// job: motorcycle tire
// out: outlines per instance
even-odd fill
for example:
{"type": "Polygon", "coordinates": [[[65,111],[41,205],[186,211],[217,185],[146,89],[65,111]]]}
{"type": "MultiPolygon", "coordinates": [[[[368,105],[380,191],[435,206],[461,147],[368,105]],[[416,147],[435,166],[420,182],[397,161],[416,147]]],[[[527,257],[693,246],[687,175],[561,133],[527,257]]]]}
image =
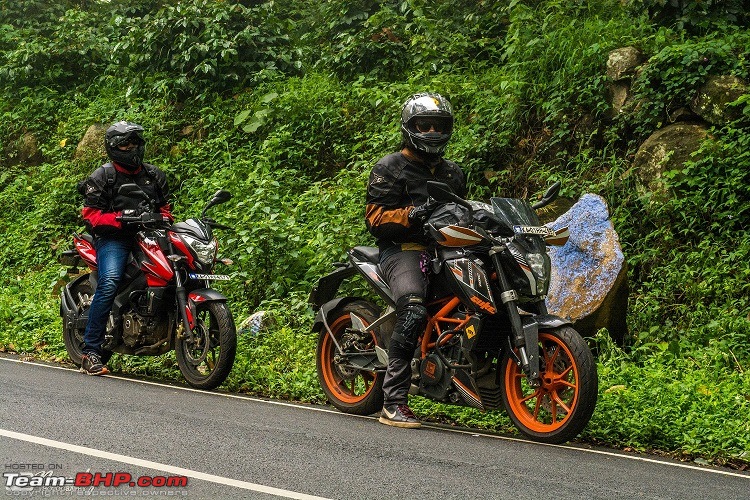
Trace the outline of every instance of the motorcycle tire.
{"type": "MultiPolygon", "coordinates": [[[[330,403],[342,412],[360,415],[369,415],[381,410],[383,403],[383,392],[382,387],[384,372],[372,372],[346,367],[335,361],[336,346],[324,327],[319,335],[316,353],[317,371],[319,382],[330,403]]],[[[379,317],[379,309],[365,300],[356,300],[334,310],[328,315],[328,324],[337,342],[341,343],[341,338],[347,328],[352,327],[350,313],[355,313],[367,326],[379,317]]],[[[379,340],[372,334],[372,345],[379,345],[379,340]]]]}
{"type": "MultiPolygon", "coordinates": [[[[84,345],[84,330],[65,325],[65,318],[63,318],[63,339],[66,350],[71,361],[77,366],[81,367],[84,345]]],[[[87,278],[73,285],[72,293],[73,297],[78,297],[79,294],[93,296],[94,291],[87,278]]],[[[101,356],[102,363],[106,364],[110,359],[113,353],[108,350],[103,350],[101,356]]]]}
{"type": "Polygon", "coordinates": [[[226,304],[221,302],[210,302],[197,305],[195,324],[193,331],[195,342],[191,344],[187,338],[176,339],[175,346],[175,353],[179,369],[189,385],[195,388],[208,390],[216,388],[223,383],[231,371],[236,353],[237,341],[235,324],[231,313],[226,304]]]}
{"type": "Polygon", "coordinates": [[[563,327],[539,332],[540,387],[535,388],[528,385],[526,375],[507,352],[504,357],[501,366],[504,381],[502,395],[504,406],[514,424],[522,434],[533,440],[546,443],[559,444],[575,438],[585,427],[593,414],[598,396],[598,382],[596,365],[592,354],[584,339],[571,327],[563,327]]]}

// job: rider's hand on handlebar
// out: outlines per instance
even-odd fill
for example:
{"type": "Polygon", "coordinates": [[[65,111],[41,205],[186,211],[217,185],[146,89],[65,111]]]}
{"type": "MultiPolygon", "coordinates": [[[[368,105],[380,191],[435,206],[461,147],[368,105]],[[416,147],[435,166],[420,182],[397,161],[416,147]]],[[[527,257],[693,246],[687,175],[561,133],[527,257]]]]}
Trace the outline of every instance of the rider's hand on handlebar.
{"type": "Polygon", "coordinates": [[[141,213],[140,211],[133,209],[126,209],[122,211],[122,218],[125,219],[134,219],[140,217],[141,213]]]}
{"type": "Polygon", "coordinates": [[[439,206],[439,202],[432,200],[426,203],[421,205],[415,206],[411,209],[408,215],[408,220],[411,225],[424,223],[429,217],[435,209],[439,206]]]}
{"type": "Polygon", "coordinates": [[[147,225],[155,223],[171,222],[168,218],[159,213],[144,212],[134,209],[126,209],[122,211],[122,215],[116,218],[124,224],[129,225],[147,225]]]}
{"type": "Polygon", "coordinates": [[[140,215],[140,222],[144,224],[148,224],[158,222],[164,222],[166,218],[162,214],[158,213],[144,213],[140,215]]]}

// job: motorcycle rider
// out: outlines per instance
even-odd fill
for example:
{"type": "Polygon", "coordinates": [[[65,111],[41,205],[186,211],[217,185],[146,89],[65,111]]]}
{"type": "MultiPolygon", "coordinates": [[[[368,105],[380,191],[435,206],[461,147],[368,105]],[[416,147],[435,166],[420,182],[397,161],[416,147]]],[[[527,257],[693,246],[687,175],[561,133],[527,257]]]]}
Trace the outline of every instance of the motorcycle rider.
{"type": "Polygon", "coordinates": [[[109,372],[102,355],[107,321],[131,251],[135,245],[135,236],[139,227],[131,224],[124,224],[117,218],[123,215],[132,217],[140,216],[143,221],[154,220],[154,216],[142,198],[118,193],[119,188],[124,184],[133,183],[139,186],[153,206],[160,211],[160,216],[172,220],[169,201],[170,194],[165,175],[161,170],[144,162],[145,143],[142,126],[132,122],[118,121],[105,131],[105,150],[111,162],[98,167],[79,187],[85,198],[82,215],[89,232],[94,238],[94,245],[97,251],[98,281],[89,311],[88,320],[84,335],[84,344],[81,371],[90,375],[102,375],[109,372]]]}
{"type": "Polygon", "coordinates": [[[388,155],[378,161],[371,171],[368,183],[365,218],[368,230],[376,239],[380,252],[380,264],[396,302],[396,322],[388,350],[388,364],[383,384],[384,404],[379,422],[398,427],[414,428],[422,425],[408,406],[408,395],[411,382],[411,364],[419,336],[424,332],[427,321],[427,310],[425,304],[429,282],[428,269],[429,258],[426,249],[423,225],[436,206],[428,200],[426,181],[433,180],[446,183],[462,198],[466,193],[465,175],[456,164],[443,158],[445,148],[452,135],[454,120],[451,103],[439,93],[426,92],[414,94],[406,100],[401,109],[401,121],[402,143],[400,151],[388,155]]]}

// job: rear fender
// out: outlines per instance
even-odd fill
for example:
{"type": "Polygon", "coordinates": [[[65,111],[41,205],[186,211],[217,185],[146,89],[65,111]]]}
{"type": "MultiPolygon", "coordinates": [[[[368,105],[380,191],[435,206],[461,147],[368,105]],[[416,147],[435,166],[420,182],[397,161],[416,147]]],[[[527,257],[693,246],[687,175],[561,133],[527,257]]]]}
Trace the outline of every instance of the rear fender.
{"type": "Polygon", "coordinates": [[[322,277],[314,287],[309,296],[308,302],[314,310],[322,308],[326,304],[334,299],[339,287],[344,280],[355,275],[358,271],[356,267],[350,263],[342,265],[332,272],[322,277]]]}
{"type": "Polygon", "coordinates": [[[63,318],[66,314],[74,312],[77,313],[78,309],[77,298],[74,297],[71,291],[76,288],[82,282],[90,279],[90,274],[86,273],[78,277],[63,288],[61,292],[61,298],[60,313],[63,318]]]}
{"type": "Polygon", "coordinates": [[[330,313],[337,308],[342,307],[360,298],[356,297],[340,297],[335,299],[330,300],[322,305],[317,312],[313,326],[311,331],[318,333],[323,330],[326,323],[330,324],[330,313]]]}

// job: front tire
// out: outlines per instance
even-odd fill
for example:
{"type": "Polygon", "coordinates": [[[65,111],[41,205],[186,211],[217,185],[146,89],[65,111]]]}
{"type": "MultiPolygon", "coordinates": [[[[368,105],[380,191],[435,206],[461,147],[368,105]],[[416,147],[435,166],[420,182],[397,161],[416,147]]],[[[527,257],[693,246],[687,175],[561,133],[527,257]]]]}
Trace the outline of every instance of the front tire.
{"type": "Polygon", "coordinates": [[[531,387],[524,372],[506,352],[501,367],[504,378],[503,403],[510,418],[522,434],[536,441],[558,444],[571,440],[581,432],[592,416],[598,398],[598,383],[596,366],[592,353],[584,340],[573,328],[563,327],[539,333],[540,376],[541,386],[537,388],[531,387]]]}
{"type": "Polygon", "coordinates": [[[193,330],[194,342],[190,343],[186,337],[176,339],[175,346],[176,359],[181,373],[192,387],[209,390],[218,387],[228,376],[232,368],[236,353],[237,338],[235,324],[231,313],[225,303],[215,302],[209,302],[197,305],[195,326],[193,330]]]}
{"type": "MultiPolygon", "coordinates": [[[[369,415],[381,410],[383,403],[383,394],[382,387],[384,372],[357,370],[336,362],[335,357],[337,353],[336,347],[328,332],[323,328],[319,335],[316,356],[317,373],[320,384],[330,403],[342,412],[360,415],[369,415]]],[[[336,309],[329,314],[328,324],[339,345],[343,335],[352,324],[350,313],[354,313],[364,321],[365,325],[369,325],[379,317],[379,310],[372,304],[363,300],[358,300],[336,309]]],[[[379,341],[375,335],[371,334],[370,344],[373,348],[379,341]]]]}

